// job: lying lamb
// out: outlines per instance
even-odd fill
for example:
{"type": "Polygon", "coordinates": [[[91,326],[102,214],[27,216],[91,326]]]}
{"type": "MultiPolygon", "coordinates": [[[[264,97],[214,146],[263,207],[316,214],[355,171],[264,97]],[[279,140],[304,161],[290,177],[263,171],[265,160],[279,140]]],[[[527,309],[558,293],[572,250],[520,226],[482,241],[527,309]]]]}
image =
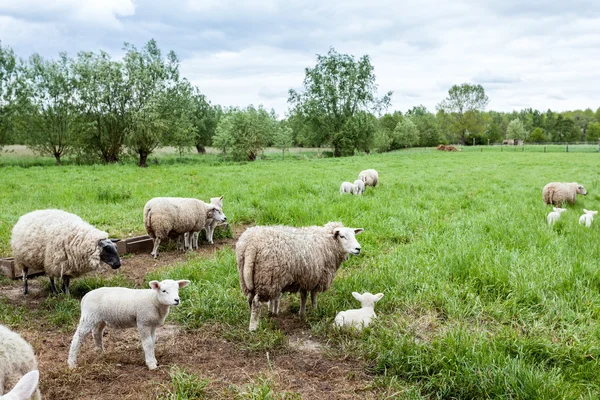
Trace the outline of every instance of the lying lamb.
{"type": "Polygon", "coordinates": [[[599,211],[594,211],[583,209],[584,213],[579,219],[579,224],[585,224],[588,228],[590,227],[594,217],[598,212],[599,211]]]}
{"type": "Polygon", "coordinates": [[[106,326],[119,329],[137,327],[140,335],[147,365],[150,370],[157,369],[157,362],[154,351],[156,340],[155,332],[157,327],[163,325],[171,306],[176,306],[180,304],[179,289],[188,285],[191,281],[185,280],[165,280],[161,282],[153,281],[149,283],[151,289],[132,289],[116,287],[104,287],[90,291],[83,298],[81,302],[81,318],[71,344],[68,360],[68,364],[71,369],[76,367],[78,352],[86,336],[92,332],[97,349],[103,351],[103,342],[102,337],[103,331],[106,326]]]}
{"type": "Polygon", "coordinates": [[[12,397],[14,399],[26,399],[30,397],[34,391],[33,399],[41,399],[39,390],[36,390],[37,384],[37,380],[33,386],[28,378],[21,382],[28,373],[38,369],[37,361],[33,349],[30,344],[17,333],[0,324],[0,398],[9,398],[18,393],[22,393],[20,384],[26,387],[32,389],[27,397],[12,397]],[[7,389],[13,387],[13,389],[10,394],[6,396],[1,396],[7,389]]]}
{"type": "Polygon", "coordinates": [[[343,182],[340,187],[340,194],[350,193],[350,194],[354,195],[358,194],[359,188],[355,185],[349,182],[343,182]]]}
{"type": "Polygon", "coordinates": [[[362,295],[356,292],[352,292],[353,297],[360,302],[362,307],[359,309],[353,309],[340,312],[336,315],[334,324],[337,326],[354,327],[360,331],[363,327],[367,327],[376,316],[374,309],[374,304],[380,300],[384,295],[380,293],[373,295],[367,291],[362,295]]]}
{"type": "Polygon", "coordinates": [[[258,326],[261,303],[277,300],[282,292],[301,292],[300,316],[305,314],[307,296],[310,291],[314,306],[316,302],[316,295],[320,292],[326,291],[331,285],[337,270],[350,254],[360,255],[361,248],[355,236],[364,229],[345,228],[342,224],[331,222],[322,227],[318,226],[299,228],[284,226],[257,226],[247,229],[240,237],[236,244],[236,256],[241,289],[246,296],[251,310],[249,330],[254,332],[258,326]]]}
{"type": "MultiPolygon", "coordinates": [[[[33,395],[37,388],[39,381],[39,370],[33,370],[24,375],[17,383],[10,392],[5,395],[4,396],[0,395],[0,400],[24,400],[31,399],[33,395]]],[[[41,398],[38,391],[35,398],[41,398]]]]}
{"type": "Polygon", "coordinates": [[[555,223],[560,218],[560,214],[565,211],[567,210],[563,208],[553,207],[553,212],[550,212],[547,217],[547,221],[549,225],[551,225],[555,223]]]}

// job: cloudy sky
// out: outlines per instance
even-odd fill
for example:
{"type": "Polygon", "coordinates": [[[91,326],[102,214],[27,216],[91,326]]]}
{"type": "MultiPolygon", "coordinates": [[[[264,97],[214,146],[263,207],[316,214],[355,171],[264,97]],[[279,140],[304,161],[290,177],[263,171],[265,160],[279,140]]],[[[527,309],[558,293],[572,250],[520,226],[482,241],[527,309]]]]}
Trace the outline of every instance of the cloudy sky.
{"type": "Polygon", "coordinates": [[[23,58],[34,52],[53,58],[62,50],[74,56],[80,50],[104,50],[116,57],[122,56],[123,41],[141,46],[153,37],[164,51],[173,50],[180,56],[182,73],[204,92],[212,102],[224,105],[262,104],[282,114],[287,110],[288,89],[301,87],[305,67],[315,65],[315,54],[325,54],[332,45],[337,51],[358,56],[370,54],[381,93],[393,90],[392,109],[403,111],[421,103],[431,110],[443,99],[452,84],[469,82],[483,85],[490,99],[489,108],[502,111],[525,108],[564,110],[600,107],[600,0],[529,0],[525,2],[514,0],[468,0],[372,1],[358,0],[330,1],[326,0],[278,1],[189,0],[181,1],[137,0],[0,0],[0,40],[23,58]]]}

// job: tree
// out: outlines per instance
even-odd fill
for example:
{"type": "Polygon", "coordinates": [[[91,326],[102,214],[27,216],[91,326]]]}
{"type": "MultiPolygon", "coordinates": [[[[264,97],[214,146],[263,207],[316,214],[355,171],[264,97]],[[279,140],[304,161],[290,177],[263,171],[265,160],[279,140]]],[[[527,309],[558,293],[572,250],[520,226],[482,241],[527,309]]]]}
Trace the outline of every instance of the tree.
{"type": "Polygon", "coordinates": [[[529,137],[529,141],[535,143],[539,143],[547,141],[544,131],[541,127],[535,127],[532,131],[529,137]]]}
{"type": "Polygon", "coordinates": [[[282,159],[284,159],[285,151],[290,148],[293,144],[293,131],[290,127],[285,124],[281,124],[276,130],[273,139],[273,145],[277,148],[282,150],[282,159]]]}
{"type": "Polygon", "coordinates": [[[168,127],[161,143],[170,145],[177,148],[181,159],[184,152],[189,150],[196,142],[197,127],[195,125],[195,117],[196,107],[194,93],[194,89],[188,81],[184,79],[168,90],[163,97],[166,102],[162,107],[163,113],[162,117],[168,127]]]}
{"type": "Polygon", "coordinates": [[[484,110],[489,101],[482,86],[465,83],[461,85],[453,85],[448,92],[448,97],[438,104],[437,109],[444,112],[444,116],[452,133],[458,138],[463,145],[466,144],[468,136],[472,133],[483,131],[482,120],[480,112],[484,110]]]}
{"type": "Polygon", "coordinates": [[[427,147],[436,146],[443,142],[444,142],[437,122],[434,114],[430,113],[424,106],[420,105],[412,108],[406,114],[416,126],[418,130],[419,141],[418,146],[427,147]]]}
{"type": "Polygon", "coordinates": [[[515,117],[509,124],[507,128],[507,138],[510,139],[521,140],[525,140],[527,136],[527,133],[523,124],[521,120],[515,117]]]}
{"type": "Polygon", "coordinates": [[[17,60],[12,50],[8,47],[3,47],[0,41],[0,150],[3,144],[9,143],[9,137],[12,130],[12,117],[15,111],[14,102],[14,91],[17,80],[18,72],[18,67],[17,60]]]}
{"type": "Polygon", "coordinates": [[[217,105],[213,106],[206,99],[196,88],[193,96],[194,110],[193,114],[194,134],[194,144],[198,153],[203,154],[206,152],[206,146],[210,146],[218,124],[219,120],[222,116],[223,112],[220,106],[217,105]]]}
{"type": "Polygon", "coordinates": [[[554,125],[553,134],[552,140],[560,142],[579,141],[581,138],[581,130],[575,123],[572,119],[566,118],[562,115],[559,114],[554,125]]]}
{"type": "Polygon", "coordinates": [[[344,136],[343,131],[348,121],[360,111],[371,112],[376,112],[389,107],[391,91],[380,99],[376,98],[377,86],[375,82],[376,78],[369,58],[366,54],[357,61],[352,55],[339,54],[332,47],[326,56],[318,55],[315,67],[306,69],[303,83],[304,91],[299,93],[292,88],[289,92],[289,102],[293,113],[301,114],[310,127],[310,136],[306,139],[319,146],[329,143],[334,149],[334,156],[338,157],[343,154],[352,154],[359,144],[344,136]]]}
{"type": "Polygon", "coordinates": [[[401,146],[405,148],[414,147],[419,141],[419,132],[417,126],[408,118],[406,118],[399,122],[394,131],[395,137],[395,141],[401,146]]]}
{"type": "Polygon", "coordinates": [[[589,142],[595,142],[599,140],[600,138],[600,123],[596,122],[593,122],[588,125],[586,140],[589,142]]]}
{"type": "Polygon", "coordinates": [[[353,155],[355,150],[361,151],[369,154],[373,146],[375,133],[377,129],[377,118],[371,113],[364,111],[359,111],[346,122],[340,133],[342,146],[341,147],[343,156],[353,155]]]}

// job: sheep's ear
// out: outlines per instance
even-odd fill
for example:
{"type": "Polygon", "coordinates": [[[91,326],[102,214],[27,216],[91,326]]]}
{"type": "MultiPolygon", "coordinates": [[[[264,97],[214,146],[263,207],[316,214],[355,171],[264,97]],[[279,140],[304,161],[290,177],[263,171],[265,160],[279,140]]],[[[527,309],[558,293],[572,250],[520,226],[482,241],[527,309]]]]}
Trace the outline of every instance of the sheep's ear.
{"type": "Polygon", "coordinates": [[[10,399],[28,399],[31,397],[37,386],[39,381],[39,370],[33,370],[24,375],[18,382],[14,387],[8,394],[10,399]]]}
{"type": "Polygon", "coordinates": [[[362,228],[356,228],[355,230],[354,228],[354,233],[357,234],[359,234],[365,230],[362,228]]]}
{"type": "Polygon", "coordinates": [[[583,210],[584,213],[588,213],[588,210],[584,209],[583,210]]]}
{"type": "Polygon", "coordinates": [[[363,296],[357,292],[352,292],[353,297],[360,302],[362,302],[363,298],[363,296]]]}
{"type": "Polygon", "coordinates": [[[375,302],[379,301],[380,299],[381,301],[381,297],[382,299],[384,295],[383,293],[379,293],[374,296],[375,298],[375,302]]]}
{"type": "Polygon", "coordinates": [[[340,229],[339,228],[335,228],[337,229],[334,229],[333,236],[334,238],[338,238],[340,233],[340,229]]]}
{"type": "Polygon", "coordinates": [[[177,281],[177,282],[179,286],[179,288],[181,288],[189,285],[190,283],[190,281],[188,280],[181,280],[177,281]]]}
{"type": "Polygon", "coordinates": [[[154,280],[150,282],[149,281],[149,285],[151,289],[158,290],[160,289],[160,283],[158,281],[154,280]]]}
{"type": "Polygon", "coordinates": [[[222,196],[220,196],[219,200],[223,200],[224,196],[223,194],[222,196]]]}

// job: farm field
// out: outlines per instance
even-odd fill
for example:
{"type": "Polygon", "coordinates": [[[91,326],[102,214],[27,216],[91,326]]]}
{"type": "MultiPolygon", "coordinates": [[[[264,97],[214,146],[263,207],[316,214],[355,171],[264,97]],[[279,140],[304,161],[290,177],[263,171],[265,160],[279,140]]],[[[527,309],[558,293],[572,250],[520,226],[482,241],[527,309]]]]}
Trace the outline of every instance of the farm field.
{"type": "Polygon", "coordinates": [[[225,163],[216,155],[185,157],[181,163],[172,155],[158,156],[158,162],[143,170],[131,164],[79,166],[19,166],[20,158],[0,157],[0,257],[10,257],[10,231],[20,215],[36,209],[59,208],[72,212],[116,238],[144,233],[142,211],[146,200],[158,196],[212,197],[224,194],[224,210],[233,229],[219,236],[214,247],[204,244],[198,252],[184,254],[162,249],[156,262],[149,254],[123,257],[123,267],[72,281],[73,298],[51,297],[46,277],[31,279],[32,295],[26,299],[20,294],[21,282],[0,278],[0,322],[19,332],[34,346],[40,362],[42,396],[61,399],[152,398],[180,399],[205,398],[303,398],[326,399],[361,398],[458,399],[487,398],[600,398],[600,220],[587,229],[577,223],[583,208],[600,210],[600,155],[596,152],[506,152],[481,150],[460,152],[410,151],[335,159],[286,157],[282,162],[276,153],[253,163],[225,163]],[[248,334],[249,309],[239,287],[233,244],[246,227],[254,224],[321,225],[333,220],[366,230],[357,237],[363,252],[343,263],[330,290],[319,296],[319,307],[303,321],[297,315],[298,295],[282,298],[282,315],[269,319],[264,308],[258,333],[248,334]],[[181,290],[182,305],[173,309],[165,327],[158,331],[157,354],[159,370],[147,371],[136,330],[107,330],[105,355],[94,353],[91,337],[83,346],[78,370],[69,371],[65,362],[79,315],[79,300],[88,290],[105,285],[143,287],[152,279],[191,279],[191,285],[181,290]],[[360,333],[335,330],[330,324],[338,311],[359,307],[352,292],[383,292],[385,296],[376,306],[377,322],[360,333]],[[588,189],[552,228],[544,220],[551,209],[542,203],[541,188],[549,181],[577,181],[588,189]],[[339,183],[356,179],[360,169],[377,168],[381,184],[359,197],[339,195],[339,183]]]}

